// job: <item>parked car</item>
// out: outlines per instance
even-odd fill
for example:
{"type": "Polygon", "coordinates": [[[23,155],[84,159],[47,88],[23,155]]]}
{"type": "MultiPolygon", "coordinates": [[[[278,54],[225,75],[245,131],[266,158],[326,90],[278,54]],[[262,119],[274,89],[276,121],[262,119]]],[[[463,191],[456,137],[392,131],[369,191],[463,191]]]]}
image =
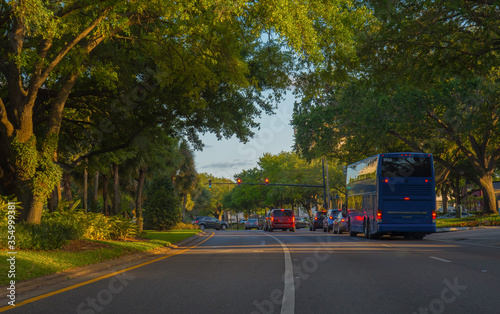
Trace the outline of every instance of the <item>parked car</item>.
{"type": "MultiPolygon", "coordinates": [[[[451,219],[456,218],[456,212],[450,212],[452,213],[448,213],[444,215],[443,215],[436,217],[439,219],[451,219]]],[[[470,217],[474,217],[476,215],[466,212],[462,212],[462,218],[470,217]]]]}
{"type": "Polygon", "coordinates": [[[269,219],[266,222],[266,230],[271,232],[276,229],[281,229],[284,231],[289,230],[293,232],[295,231],[295,219],[294,212],[290,209],[272,209],[268,214],[269,219]]]}
{"type": "Polygon", "coordinates": [[[317,211],[314,215],[311,221],[309,229],[311,230],[309,231],[314,231],[317,229],[321,229],[323,226],[323,221],[325,216],[327,212],[325,211],[317,211]]]}
{"type": "Polygon", "coordinates": [[[296,229],[306,228],[308,227],[308,223],[306,219],[304,218],[296,218],[296,220],[295,225],[296,229]]]}
{"type": "Polygon", "coordinates": [[[348,230],[347,220],[344,216],[341,210],[335,219],[334,218],[333,225],[333,229],[332,229],[334,234],[342,234],[343,231],[347,232],[348,230]]]}
{"type": "Polygon", "coordinates": [[[259,223],[258,219],[248,219],[245,223],[245,230],[249,230],[255,228],[255,229],[259,229],[259,223]]]}
{"type": "Polygon", "coordinates": [[[201,230],[208,229],[225,230],[229,227],[228,226],[227,222],[221,221],[213,217],[199,216],[200,217],[196,217],[193,223],[198,225],[199,226],[201,230]]]}
{"type": "Polygon", "coordinates": [[[337,217],[339,212],[341,212],[341,210],[339,209],[330,209],[332,210],[328,210],[328,211],[324,218],[323,223],[323,231],[326,232],[333,230],[333,222],[336,217],[337,217]]]}

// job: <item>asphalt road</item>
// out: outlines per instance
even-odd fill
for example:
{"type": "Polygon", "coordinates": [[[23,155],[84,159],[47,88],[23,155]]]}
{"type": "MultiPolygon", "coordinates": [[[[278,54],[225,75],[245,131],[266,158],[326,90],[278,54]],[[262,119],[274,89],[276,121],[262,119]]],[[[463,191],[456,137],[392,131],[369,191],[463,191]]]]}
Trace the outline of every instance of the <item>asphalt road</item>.
{"type": "Polygon", "coordinates": [[[300,230],[296,232],[230,231],[205,231],[204,242],[188,250],[179,248],[176,254],[162,260],[50,296],[15,308],[8,313],[281,313],[500,313],[500,227],[475,230],[433,234],[420,241],[406,240],[397,237],[374,240],[316,231],[300,230]]]}

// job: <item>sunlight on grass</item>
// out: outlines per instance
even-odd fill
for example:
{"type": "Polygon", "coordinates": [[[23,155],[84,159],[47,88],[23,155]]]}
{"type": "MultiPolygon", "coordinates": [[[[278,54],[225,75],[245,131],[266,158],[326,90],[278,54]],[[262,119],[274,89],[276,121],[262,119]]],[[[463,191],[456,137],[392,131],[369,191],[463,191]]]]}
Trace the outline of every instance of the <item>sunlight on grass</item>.
{"type": "Polygon", "coordinates": [[[202,231],[200,230],[180,230],[160,231],[146,230],[144,236],[145,237],[152,240],[160,240],[172,243],[175,243],[183,240],[197,234],[198,233],[202,231]]]}
{"type": "MultiPolygon", "coordinates": [[[[50,251],[40,251],[18,250],[16,257],[16,282],[43,276],[70,269],[97,263],[137,252],[146,251],[161,247],[169,244],[165,241],[158,241],[137,241],[133,242],[109,241],[92,241],[98,243],[103,243],[109,245],[95,250],[90,250],[71,252],[58,250],[50,251]]],[[[9,265],[6,263],[0,263],[0,273],[7,274],[9,265]]],[[[7,276],[0,276],[0,285],[4,285],[8,283],[9,279],[7,276]]],[[[8,254],[4,251],[0,253],[0,259],[7,260],[8,254]]]]}
{"type": "Polygon", "coordinates": [[[488,215],[486,216],[479,216],[469,217],[458,219],[460,218],[446,219],[436,219],[436,227],[439,228],[462,227],[490,226],[500,226],[500,215],[488,215]]]}

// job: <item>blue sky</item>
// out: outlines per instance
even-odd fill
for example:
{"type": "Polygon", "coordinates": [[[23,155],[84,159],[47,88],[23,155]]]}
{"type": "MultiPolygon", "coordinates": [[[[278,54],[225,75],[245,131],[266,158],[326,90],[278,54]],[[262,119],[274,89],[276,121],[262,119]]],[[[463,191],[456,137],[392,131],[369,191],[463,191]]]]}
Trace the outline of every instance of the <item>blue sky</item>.
{"type": "Polygon", "coordinates": [[[293,129],[290,125],[293,111],[294,96],[289,92],[284,102],[280,103],[275,115],[263,115],[258,121],[260,124],[260,130],[254,129],[255,136],[245,144],[241,143],[238,139],[234,138],[218,141],[215,135],[209,134],[202,136],[202,140],[205,145],[203,151],[195,151],[195,160],[198,173],[208,173],[219,177],[223,177],[233,179],[234,175],[242,171],[256,167],[259,159],[264,153],[278,154],[283,151],[291,151],[293,144],[293,129]]]}

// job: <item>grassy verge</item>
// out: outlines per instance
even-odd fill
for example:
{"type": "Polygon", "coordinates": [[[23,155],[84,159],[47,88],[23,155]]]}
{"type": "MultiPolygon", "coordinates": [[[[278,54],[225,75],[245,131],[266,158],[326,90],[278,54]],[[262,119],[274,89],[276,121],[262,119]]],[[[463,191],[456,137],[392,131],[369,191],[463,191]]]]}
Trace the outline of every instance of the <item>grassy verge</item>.
{"type": "Polygon", "coordinates": [[[490,226],[500,226],[500,215],[489,215],[487,216],[477,216],[464,218],[458,219],[460,218],[446,219],[436,219],[436,227],[439,228],[462,227],[490,226]]]}
{"type": "Polygon", "coordinates": [[[181,230],[159,231],[153,231],[147,230],[143,236],[149,239],[154,240],[159,240],[174,243],[181,241],[194,235],[202,231],[200,230],[181,230]]]}
{"type": "MultiPolygon", "coordinates": [[[[93,264],[127,255],[133,253],[151,250],[157,248],[169,245],[182,240],[200,232],[200,230],[176,230],[167,232],[145,231],[145,237],[152,240],[140,241],[95,241],[87,240],[79,242],[79,247],[74,243],[59,250],[45,251],[18,250],[16,256],[15,282],[17,282],[47,275],[74,268],[93,264]]],[[[0,277],[0,285],[5,285],[11,280],[7,276],[10,264],[3,262],[0,265],[0,274],[5,274],[0,277]]],[[[5,261],[10,257],[6,251],[0,251],[0,260],[5,261]]]]}

